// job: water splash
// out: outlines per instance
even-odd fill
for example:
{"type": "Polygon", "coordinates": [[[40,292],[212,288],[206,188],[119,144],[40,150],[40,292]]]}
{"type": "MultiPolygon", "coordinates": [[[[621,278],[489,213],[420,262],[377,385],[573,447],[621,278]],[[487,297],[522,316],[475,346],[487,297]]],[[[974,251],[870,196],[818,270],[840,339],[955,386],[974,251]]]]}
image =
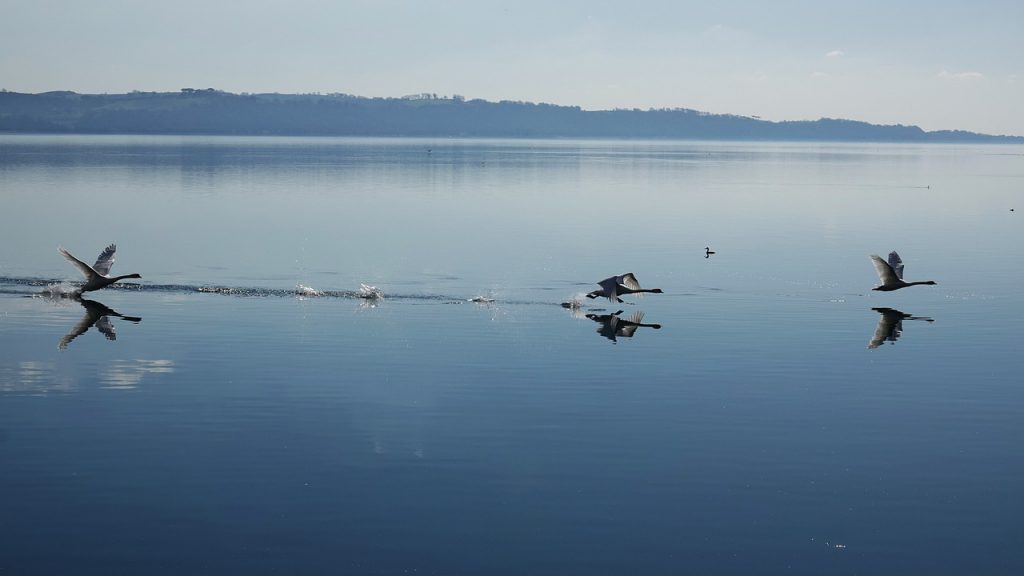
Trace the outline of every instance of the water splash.
{"type": "Polygon", "coordinates": [[[493,291],[486,295],[481,293],[467,300],[468,301],[476,304],[487,305],[495,303],[496,299],[493,291]]]}
{"type": "Polygon", "coordinates": [[[383,292],[379,289],[377,287],[361,283],[358,296],[366,300],[379,300],[384,298],[383,292]]]}
{"type": "Polygon", "coordinates": [[[195,289],[197,292],[206,293],[227,294],[234,295],[250,295],[251,291],[236,288],[212,286],[201,286],[195,289]]]}
{"type": "Polygon", "coordinates": [[[37,294],[41,297],[53,299],[68,298],[72,298],[80,295],[79,286],[66,282],[58,282],[54,283],[48,284],[37,294]]]}
{"type": "Polygon", "coordinates": [[[583,313],[583,298],[585,298],[585,294],[581,292],[573,294],[567,301],[561,303],[561,307],[568,309],[574,318],[581,318],[585,317],[583,313]]]}
{"type": "Polygon", "coordinates": [[[295,294],[300,298],[312,298],[326,296],[325,292],[300,284],[296,284],[295,294]]]}

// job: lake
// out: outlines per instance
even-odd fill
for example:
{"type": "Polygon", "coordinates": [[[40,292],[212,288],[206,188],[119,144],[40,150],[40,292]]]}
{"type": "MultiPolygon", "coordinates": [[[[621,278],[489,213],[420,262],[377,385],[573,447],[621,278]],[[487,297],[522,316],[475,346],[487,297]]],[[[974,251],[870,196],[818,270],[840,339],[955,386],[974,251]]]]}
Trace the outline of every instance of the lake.
{"type": "Polygon", "coordinates": [[[2,135],[0,150],[0,574],[41,574],[1018,574],[1023,573],[1024,439],[1024,146],[596,141],[2,135]],[[118,245],[113,273],[143,276],[78,299],[46,296],[83,280],[56,250],[59,244],[90,264],[110,242],[118,245]],[[626,272],[665,293],[623,297],[624,303],[584,298],[602,278],[626,272]],[[900,253],[909,279],[938,283],[881,293],[869,254],[900,253]]]}

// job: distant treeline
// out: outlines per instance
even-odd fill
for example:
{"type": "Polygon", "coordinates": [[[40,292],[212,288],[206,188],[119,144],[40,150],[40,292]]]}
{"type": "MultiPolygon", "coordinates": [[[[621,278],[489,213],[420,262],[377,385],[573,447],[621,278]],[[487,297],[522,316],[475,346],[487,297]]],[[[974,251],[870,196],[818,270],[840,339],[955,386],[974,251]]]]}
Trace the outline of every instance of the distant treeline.
{"type": "Polygon", "coordinates": [[[911,142],[1024,142],[1023,136],[994,136],[962,131],[925,131],[916,126],[876,125],[858,121],[831,119],[773,122],[745,116],[710,114],[688,109],[626,109],[587,111],[578,107],[508,101],[494,102],[428,94],[399,98],[371,98],[342,94],[234,94],[211,89],[186,89],[171,93],[142,92],[94,95],[62,91],[34,94],[0,91],[0,132],[41,133],[376,136],[566,138],[593,138],[911,142]]]}

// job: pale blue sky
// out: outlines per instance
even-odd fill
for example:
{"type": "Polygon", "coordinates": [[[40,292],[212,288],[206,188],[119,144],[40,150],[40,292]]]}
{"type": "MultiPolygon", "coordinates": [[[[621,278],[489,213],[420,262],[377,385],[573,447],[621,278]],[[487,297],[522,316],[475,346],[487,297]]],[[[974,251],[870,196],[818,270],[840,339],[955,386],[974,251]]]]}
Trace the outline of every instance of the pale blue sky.
{"type": "Polygon", "coordinates": [[[269,1],[180,0],[160,3],[125,0],[2,0],[0,8],[0,89],[27,92],[67,89],[80,92],[173,91],[183,87],[212,87],[234,92],[340,92],[369,96],[397,96],[423,92],[574,105],[588,109],[674,107],[757,116],[772,120],[841,117],[879,123],[915,124],[929,130],[955,129],[1024,135],[1024,1],[747,1],[489,2],[484,0],[437,2],[291,0],[269,1]]]}

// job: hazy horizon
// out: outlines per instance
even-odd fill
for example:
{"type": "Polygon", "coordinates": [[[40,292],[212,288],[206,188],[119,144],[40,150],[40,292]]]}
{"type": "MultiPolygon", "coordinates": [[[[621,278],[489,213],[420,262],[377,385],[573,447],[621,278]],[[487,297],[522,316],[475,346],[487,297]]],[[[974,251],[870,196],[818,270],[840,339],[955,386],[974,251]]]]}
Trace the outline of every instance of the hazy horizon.
{"type": "Polygon", "coordinates": [[[244,11],[224,1],[135,6],[114,0],[97,0],[88,4],[54,1],[13,4],[0,22],[0,89],[34,93],[65,89],[88,94],[212,87],[230,92],[333,93],[393,97],[416,93],[459,94],[469,99],[516,100],[576,106],[589,110],[624,108],[689,108],[717,114],[756,116],[772,121],[841,118],[873,123],[917,125],[926,130],[962,130],[990,134],[1024,135],[1024,68],[1018,55],[1024,52],[1024,5],[1002,1],[963,4],[949,1],[828,5],[801,1],[767,5],[741,0],[717,4],[646,2],[630,4],[567,2],[551,6],[533,1],[510,6],[484,2],[454,2],[439,6],[386,2],[331,2],[304,0],[284,6],[269,2],[249,3],[244,11]]]}

